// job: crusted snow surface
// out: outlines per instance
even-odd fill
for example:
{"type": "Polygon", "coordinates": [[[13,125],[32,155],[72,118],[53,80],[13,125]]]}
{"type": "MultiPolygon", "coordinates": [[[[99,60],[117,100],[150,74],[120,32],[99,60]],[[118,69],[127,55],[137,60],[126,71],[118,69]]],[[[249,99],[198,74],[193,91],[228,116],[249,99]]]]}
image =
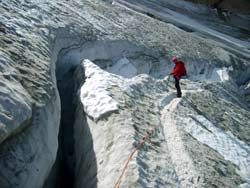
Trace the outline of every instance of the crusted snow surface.
{"type": "Polygon", "coordinates": [[[249,169],[250,165],[250,147],[243,142],[237,138],[229,131],[226,132],[218,128],[214,125],[206,118],[200,115],[195,115],[194,117],[191,113],[187,121],[187,123],[183,126],[184,130],[191,134],[195,138],[202,143],[207,145],[215,150],[222,155],[225,159],[230,161],[239,167],[241,176],[245,178],[248,182],[248,186],[250,186],[250,173],[249,169]],[[200,122],[204,127],[200,126],[197,122],[200,122]]]}
{"type": "MultiPolygon", "coordinates": [[[[118,103],[111,97],[109,92],[108,91],[109,86],[112,86],[113,80],[112,82],[113,77],[110,76],[110,74],[104,71],[96,65],[89,60],[83,60],[82,64],[81,65],[84,69],[85,73],[85,77],[86,79],[84,85],[81,87],[80,92],[80,97],[85,111],[88,115],[96,120],[107,113],[113,111],[118,110],[118,103]]],[[[120,79],[118,78],[120,77],[116,76],[114,77],[120,79]]]]}

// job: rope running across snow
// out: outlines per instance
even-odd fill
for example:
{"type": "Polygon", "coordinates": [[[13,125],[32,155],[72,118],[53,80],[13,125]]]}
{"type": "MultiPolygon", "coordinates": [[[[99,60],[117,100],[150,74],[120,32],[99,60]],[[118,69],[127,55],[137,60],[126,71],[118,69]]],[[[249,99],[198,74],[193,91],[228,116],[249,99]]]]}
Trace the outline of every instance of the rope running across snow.
{"type": "Polygon", "coordinates": [[[131,153],[126,162],[120,175],[115,182],[114,187],[115,188],[119,188],[119,185],[124,174],[126,170],[128,165],[136,151],[139,150],[139,149],[146,141],[152,133],[153,133],[154,129],[150,131],[147,131],[147,133],[143,138],[136,146],[135,148],[131,153]]]}

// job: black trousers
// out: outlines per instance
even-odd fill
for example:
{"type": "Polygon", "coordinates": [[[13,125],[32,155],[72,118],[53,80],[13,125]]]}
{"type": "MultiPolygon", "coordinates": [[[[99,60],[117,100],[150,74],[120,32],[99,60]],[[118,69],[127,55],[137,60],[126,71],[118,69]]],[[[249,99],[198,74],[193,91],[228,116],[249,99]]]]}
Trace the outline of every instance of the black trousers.
{"type": "Polygon", "coordinates": [[[175,75],[174,77],[175,81],[175,85],[177,92],[177,97],[181,97],[182,93],[181,94],[180,82],[179,84],[180,79],[177,79],[175,75]]]}

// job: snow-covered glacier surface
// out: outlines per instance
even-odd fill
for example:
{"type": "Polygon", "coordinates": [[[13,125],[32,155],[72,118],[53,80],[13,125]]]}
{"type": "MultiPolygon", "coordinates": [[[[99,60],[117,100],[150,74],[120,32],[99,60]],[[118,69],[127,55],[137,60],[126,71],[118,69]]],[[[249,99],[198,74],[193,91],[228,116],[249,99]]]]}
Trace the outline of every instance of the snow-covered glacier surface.
{"type": "Polygon", "coordinates": [[[245,188],[250,186],[249,178],[250,114],[249,110],[250,98],[249,18],[248,14],[231,10],[221,12],[202,4],[194,4],[189,1],[135,1],[125,0],[103,1],[99,0],[45,1],[30,1],[7,0],[0,3],[0,144],[0,188],[15,187],[75,187],[104,188],[113,187],[116,179],[120,174],[125,162],[137,144],[142,140],[149,130],[154,130],[152,134],[133,156],[120,182],[120,188],[183,187],[214,187],[245,188]],[[173,65],[171,58],[177,55],[185,62],[188,74],[186,78],[181,79],[183,98],[177,98],[172,77],[167,79],[173,65]]]}

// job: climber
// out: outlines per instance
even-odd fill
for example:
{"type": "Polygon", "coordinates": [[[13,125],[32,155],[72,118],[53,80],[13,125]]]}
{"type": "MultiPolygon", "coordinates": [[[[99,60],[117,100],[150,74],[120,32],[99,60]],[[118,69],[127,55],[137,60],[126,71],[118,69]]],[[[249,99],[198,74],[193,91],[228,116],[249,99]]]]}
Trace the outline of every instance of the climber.
{"type": "Polygon", "coordinates": [[[173,57],[172,60],[175,64],[175,66],[172,71],[170,75],[174,75],[173,76],[175,80],[175,85],[177,92],[177,97],[179,97],[179,99],[182,95],[180,86],[179,82],[181,78],[181,76],[185,76],[187,74],[186,72],[185,65],[179,58],[175,57],[173,57]]]}

